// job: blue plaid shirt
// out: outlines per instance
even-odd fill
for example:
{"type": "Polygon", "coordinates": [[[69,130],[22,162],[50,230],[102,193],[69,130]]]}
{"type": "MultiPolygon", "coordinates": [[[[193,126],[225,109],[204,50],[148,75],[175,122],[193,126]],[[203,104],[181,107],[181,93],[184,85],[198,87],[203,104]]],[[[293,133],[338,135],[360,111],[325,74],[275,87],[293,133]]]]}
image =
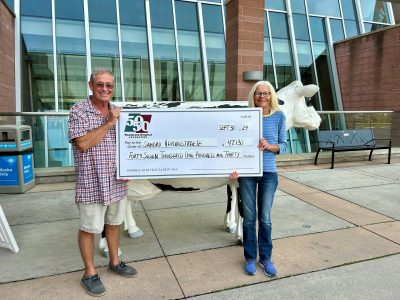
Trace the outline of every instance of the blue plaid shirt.
{"type": "MultiPolygon", "coordinates": [[[[74,139],[85,135],[89,132],[99,127],[105,123],[106,119],[101,113],[97,111],[89,98],[72,106],[69,116],[68,125],[68,136],[69,142],[73,144],[73,148],[76,174],[76,186],[75,203],[93,204],[97,203],[107,205],[125,198],[127,194],[127,186],[126,182],[116,180],[116,133],[115,126],[109,130],[101,142],[95,146],[85,151],[78,151],[74,142],[74,139]]],[[[116,106],[110,104],[111,108],[116,106]]]]}

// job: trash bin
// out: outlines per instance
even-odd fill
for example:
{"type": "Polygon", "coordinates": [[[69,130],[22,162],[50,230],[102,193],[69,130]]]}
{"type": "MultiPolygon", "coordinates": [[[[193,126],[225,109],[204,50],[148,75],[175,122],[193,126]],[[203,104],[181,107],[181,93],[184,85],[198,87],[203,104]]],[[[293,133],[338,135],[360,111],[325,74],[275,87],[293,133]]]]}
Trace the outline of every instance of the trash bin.
{"type": "Polygon", "coordinates": [[[0,193],[22,193],[34,187],[35,183],[33,163],[33,151],[31,127],[26,125],[0,125],[0,193]]]}

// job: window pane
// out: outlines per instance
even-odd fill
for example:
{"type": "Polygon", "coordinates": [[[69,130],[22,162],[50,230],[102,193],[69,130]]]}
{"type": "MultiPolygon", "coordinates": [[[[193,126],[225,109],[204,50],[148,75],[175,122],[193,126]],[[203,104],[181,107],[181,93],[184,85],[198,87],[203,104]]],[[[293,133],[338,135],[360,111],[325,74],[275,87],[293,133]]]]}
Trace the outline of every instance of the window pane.
{"type": "MultiPolygon", "coordinates": [[[[295,33],[297,54],[299,65],[299,69],[302,83],[305,85],[308,84],[317,84],[312,55],[311,51],[311,47],[308,30],[307,29],[307,20],[305,15],[293,14],[293,17],[295,33]]],[[[319,105],[318,97],[318,93],[313,96],[313,101],[312,101],[314,105],[319,105]]]]}
{"type": "Polygon", "coordinates": [[[21,15],[26,16],[44,17],[51,18],[52,13],[51,12],[51,0],[22,0],[20,6],[21,4],[20,9],[21,15]]]}
{"type": "Polygon", "coordinates": [[[272,39],[273,49],[273,53],[275,61],[275,65],[277,78],[277,84],[278,88],[290,84],[295,78],[291,49],[289,40],[288,27],[287,23],[286,14],[280,13],[270,13],[269,15],[271,24],[270,24],[272,39]]]}
{"type": "Polygon", "coordinates": [[[309,35],[307,23],[307,19],[305,15],[295,14],[293,14],[293,25],[296,39],[305,40],[309,40],[309,35]]]}
{"type": "Polygon", "coordinates": [[[146,29],[145,10],[144,1],[119,0],[120,17],[121,27],[121,40],[123,63],[123,73],[124,83],[125,101],[150,101],[151,97],[150,74],[148,54],[146,29]]]}
{"type": "Polygon", "coordinates": [[[183,97],[185,101],[203,101],[205,100],[203,71],[200,46],[199,32],[197,18],[198,20],[196,5],[195,3],[177,1],[175,2],[176,14],[176,19],[178,34],[178,40],[180,60],[182,75],[182,79],[183,97]]]}
{"type": "Polygon", "coordinates": [[[326,42],[325,26],[323,18],[313,17],[309,17],[312,40],[314,41],[317,41],[326,42]]]}
{"type": "Polygon", "coordinates": [[[83,2],[80,0],[59,0],[55,2],[56,30],[57,60],[58,72],[58,92],[59,110],[68,110],[75,103],[87,97],[87,91],[86,51],[83,9],[83,2]]]}
{"type": "Polygon", "coordinates": [[[292,12],[293,13],[305,14],[306,13],[305,9],[305,5],[304,0],[291,0],[291,4],[292,12]]]}
{"type": "Polygon", "coordinates": [[[318,109],[329,110],[336,110],[336,97],[332,85],[333,80],[331,67],[328,55],[327,48],[325,28],[324,20],[322,18],[310,17],[310,23],[312,26],[312,44],[314,55],[314,60],[316,67],[318,80],[320,88],[320,92],[322,107],[318,109]]]}
{"type": "Polygon", "coordinates": [[[341,17],[340,12],[338,0],[307,0],[307,2],[308,12],[311,14],[315,14],[319,15],[328,16],[341,17]]]}
{"type": "Polygon", "coordinates": [[[177,64],[176,59],[175,39],[173,27],[173,18],[171,2],[163,0],[150,0],[150,9],[152,29],[152,37],[156,87],[158,100],[173,101],[180,101],[177,64]]]}
{"type": "Polygon", "coordinates": [[[354,20],[356,20],[356,11],[355,7],[354,0],[341,0],[342,2],[342,7],[343,15],[345,19],[354,20]]]}
{"type": "Polygon", "coordinates": [[[263,79],[268,81],[274,86],[276,85],[273,67],[272,58],[272,54],[271,50],[270,41],[268,37],[269,36],[268,29],[267,15],[265,13],[264,22],[264,58],[263,75],[263,79]]]}
{"type": "Polygon", "coordinates": [[[270,22],[271,34],[273,38],[280,38],[287,39],[289,38],[289,34],[287,24],[286,14],[280,13],[275,13],[271,12],[269,15],[270,22]]]}
{"type": "Polygon", "coordinates": [[[105,68],[110,70],[113,72],[115,81],[114,94],[112,101],[122,101],[121,92],[120,67],[118,40],[116,21],[116,8],[114,0],[88,0],[89,8],[90,34],[91,52],[92,70],[99,68],[105,68]]]}
{"type": "Polygon", "coordinates": [[[209,84],[210,88],[211,100],[219,101],[225,99],[225,42],[223,29],[222,14],[221,7],[213,5],[203,5],[202,7],[205,39],[207,58],[209,78],[209,84]]]}
{"type": "Polygon", "coordinates": [[[346,20],[344,21],[345,25],[346,36],[347,38],[358,35],[359,33],[358,25],[356,21],[352,21],[346,20]]]}
{"type": "Polygon", "coordinates": [[[342,23],[342,21],[337,19],[329,19],[330,23],[332,39],[335,42],[344,39],[344,33],[342,23]]]}
{"type": "Polygon", "coordinates": [[[366,33],[369,32],[375,31],[376,30],[381,29],[388,26],[388,25],[383,24],[379,24],[369,23],[364,22],[364,28],[366,33]]]}
{"type": "MultiPolygon", "coordinates": [[[[33,111],[37,112],[44,111],[55,111],[54,63],[52,33],[51,10],[51,0],[26,0],[21,2],[21,46],[22,56],[21,63],[22,83],[23,111],[33,111]]],[[[48,137],[43,134],[43,118],[39,118],[38,122],[32,122],[32,135],[35,142],[34,153],[35,166],[44,166],[47,158],[51,164],[51,157],[45,157],[45,141],[48,137]]]]}
{"type": "Polygon", "coordinates": [[[264,3],[265,3],[264,6],[266,9],[271,9],[282,10],[286,11],[286,9],[285,0],[265,0],[264,3]]]}
{"type": "Polygon", "coordinates": [[[14,11],[14,0],[7,0],[5,1],[11,10],[14,11]]]}
{"type": "Polygon", "coordinates": [[[51,0],[27,0],[21,2],[21,19],[22,49],[23,77],[22,84],[23,86],[24,110],[29,111],[51,111],[55,110],[55,99],[53,49],[51,14],[51,0]]]}
{"type": "Polygon", "coordinates": [[[364,21],[370,21],[384,23],[389,23],[389,16],[387,6],[387,1],[377,0],[363,0],[361,3],[361,8],[364,21]]]}

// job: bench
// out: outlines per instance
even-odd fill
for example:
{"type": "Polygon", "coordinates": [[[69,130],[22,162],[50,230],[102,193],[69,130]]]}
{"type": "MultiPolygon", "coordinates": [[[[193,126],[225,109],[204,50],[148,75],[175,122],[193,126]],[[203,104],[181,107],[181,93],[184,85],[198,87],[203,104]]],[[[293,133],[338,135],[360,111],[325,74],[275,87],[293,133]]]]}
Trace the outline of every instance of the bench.
{"type": "Polygon", "coordinates": [[[331,169],[334,169],[334,153],[337,152],[351,151],[366,150],[370,150],[369,161],[371,160],[373,150],[378,149],[388,149],[388,164],[390,164],[391,152],[391,139],[376,139],[374,136],[374,132],[372,128],[365,129],[343,130],[321,130],[317,131],[318,144],[318,148],[313,165],[317,165],[318,156],[322,149],[331,151],[331,169]]]}

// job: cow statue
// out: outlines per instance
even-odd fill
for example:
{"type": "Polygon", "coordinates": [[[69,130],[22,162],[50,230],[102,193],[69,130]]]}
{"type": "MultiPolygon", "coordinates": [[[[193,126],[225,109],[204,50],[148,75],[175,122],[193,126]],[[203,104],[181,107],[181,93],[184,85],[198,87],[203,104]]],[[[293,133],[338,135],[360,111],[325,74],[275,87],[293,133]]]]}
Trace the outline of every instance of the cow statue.
{"type": "MultiPolygon", "coordinates": [[[[227,210],[224,222],[224,228],[231,233],[237,232],[238,239],[242,240],[242,235],[241,226],[236,225],[238,221],[237,214],[237,190],[238,184],[237,180],[232,181],[227,177],[211,177],[206,178],[184,178],[137,180],[132,180],[128,182],[128,200],[126,203],[126,209],[124,223],[124,228],[128,233],[131,238],[137,238],[142,236],[143,232],[137,225],[132,214],[132,203],[136,201],[149,199],[164,191],[189,192],[200,192],[219,187],[228,185],[232,193],[232,202],[228,206],[232,208],[227,210]]],[[[304,128],[311,131],[317,129],[321,122],[321,118],[315,110],[311,103],[311,97],[319,90],[318,86],[312,84],[304,86],[300,81],[295,81],[276,92],[280,103],[279,107],[284,113],[286,117],[286,128],[304,128]]],[[[196,108],[214,108],[243,107],[247,106],[247,102],[232,101],[230,102],[203,102],[198,106],[192,103],[169,102],[137,103],[125,106],[131,108],[166,108],[175,107],[196,108]]],[[[103,236],[100,240],[100,248],[103,249],[103,253],[106,257],[108,253],[107,245],[103,236]]]]}

